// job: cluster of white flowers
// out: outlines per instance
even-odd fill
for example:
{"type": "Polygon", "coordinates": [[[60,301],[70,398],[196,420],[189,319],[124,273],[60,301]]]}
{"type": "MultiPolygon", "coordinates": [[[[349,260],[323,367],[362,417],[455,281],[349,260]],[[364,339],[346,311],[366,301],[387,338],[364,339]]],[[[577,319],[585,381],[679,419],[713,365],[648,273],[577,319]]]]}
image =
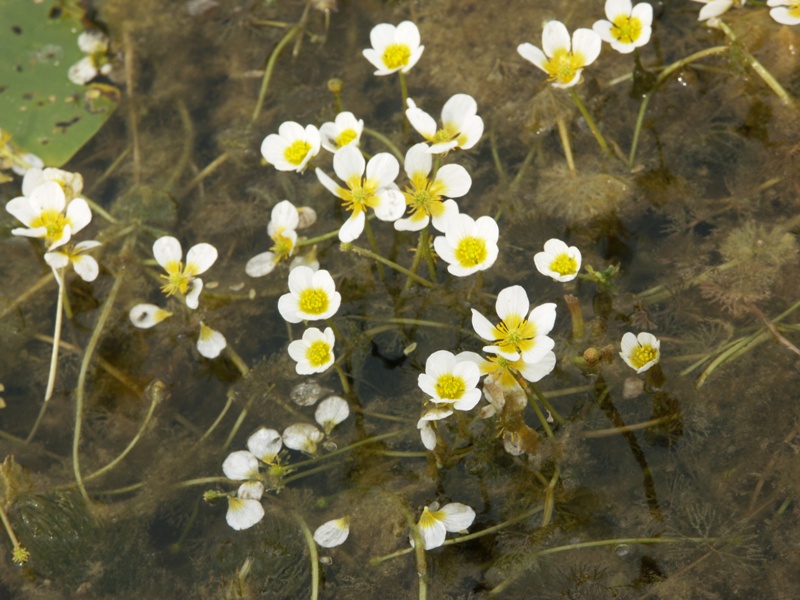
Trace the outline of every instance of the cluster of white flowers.
{"type": "MultiPolygon", "coordinates": [[[[288,199],[278,203],[273,207],[270,220],[267,226],[267,233],[273,242],[273,245],[269,251],[256,255],[247,262],[245,270],[250,277],[262,277],[272,272],[279,263],[292,257],[296,252],[298,239],[297,230],[309,227],[316,222],[316,213],[311,207],[295,207],[288,199]]],[[[292,261],[292,266],[302,263],[314,263],[313,256],[310,261],[307,257],[298,257],[301,261],[292,261]]]]}
{"type": "MultiPolygon", "coordinates": [[[[285,428],[282,434],[273,428],[261,427],[247,439],[247,450],[240,450],[230,453],[223,462],[222,469],[225,477],[234,482],[241,482],[235,492],[222,494],[228,499],[227,523],[234,529],[239,530],[250,528],[259,522],[265,515],[262,499],[266,491],[279,491],[283,486],[283,477],[292,471],[286,453],[282,451],[283,447],[316,457],[320,443],[333,431],[336,426],[346,420],[350,413],[348,403],[340,396],[330,396],[321,402],[314,413],[315,420],[322,430],[310,423],[295,423],[285,428]]],[[[314,536],[321,547],[332,547],[344,543],[349,532],[349,516],[324,523],[314,536]]]]}
{"type": "Polygon", "coordinates": [[[65,269],[71,265],[77,274],[87,282],[94,281],[99,273],[98,263],[87,251],[100,245],[97,241],[88,240],[73,244],[73,236],[91,223],[92,214],[88,204],[80,195],[83,188],[82,175],[53,168],[31,168],[26,171],[22,183],[22,196],[15,197],[6,204],[6,210],[26,227],[12,229],[12,235],[43,239],[46,251],[44,258],[53,271],[58,281],[62,282],[65,269]]]}
{"type": "MultiPolygon", "coordinates": [[[[180,241],[171,236],[162,236],[153,243],[153,254],[156,261],[166,272],[159,277],[165,281],[160,290],[169,298],[174,295],[182,296],[188,308],[194,310],[198,308],[200,295],[203,289],[203,281],[198,276],[206,272],[217,261],[218,253],[213,245],[206,243],[195,244],[187,252],[185,265],[183,261],[183,253],[180,241]]],[[[130,309],[129,317],[133,325],[142,329],[150,329],[174,314],[154,304],[141,302],[130,309]]],[[[200,329],[197,344],[197,350],[202,356],[212,359],[217,357],[227,345],[224,335],[200,321],[200,329]]]]}
{"type": "Polygon", "coordinates": [[[68,79],[78,85],[85,85],[100,75],[109,75],[112,70],[109,53],[109,39],[104,33],[98,30],[83,31],[79,36],[77,43],[82,52],[87,55],[68,69],[68,79]]]}

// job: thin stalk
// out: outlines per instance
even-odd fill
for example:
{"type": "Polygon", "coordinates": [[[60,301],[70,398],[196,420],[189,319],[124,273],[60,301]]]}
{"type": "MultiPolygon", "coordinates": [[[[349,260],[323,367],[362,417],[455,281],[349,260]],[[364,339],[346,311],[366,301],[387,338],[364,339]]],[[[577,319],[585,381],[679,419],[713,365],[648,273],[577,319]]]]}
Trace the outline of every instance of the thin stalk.
{"type": "MultiPolygon", "coordinates": [[[[422,257],[423,248],[423,244],[427,243],[427,239],[423,239],[423,232],[427,232],[427,227],[421,231],[416,250],[413,257],[410,272],[416,274],[418,270],[422,257]]],[[[400,297],[402,298],[411,288],[412,279],[409,275],[406,280],[400,297]]]]}
{"type": "Polygon", "coordinates": [[[406,115],[406,109],[408,105],[408,90],[405,75],[406,74],[399,70],[399,79],[401,88],[402,106],[401,110],[403,117],[403,135],[407,137],[410,132],[410,128],[408,119],[406,115]]]}
{"type": "Polygon", "coordinates": [[[319,592],[319,560],[317,548],[313,535],[305,521],[300,514],[295,511],[290,512],[299,525],[304,536],[309,552],[309,557],[311,564],[311,600],[317,600],[319,592]]]}
{"type": "Polygon", "coordinates": [[[404,161],[404,155],[394,143],[387,137],[378,131],[365,127],[362,132],[362,133],[370,136],[378,140],[386,146],[398,159],[402,164],[404,161]]]}
{"type": "Polygon", "coordinates": [[[159,381],[155,381],[150,387],[147,392],[151,399],[150,407],[135,436],[124,450],[113,460],[105,466],[92,473],[83,478],[84,482],[101,476],[111,470],[125,458],[138,442],[146,429],[151,419],[157,405],[161,403],[166,398],[167,394],[166,385],[159,381]]]}
{"type": "Polygon", "coordinates": [[[560,476],[560,471],[557,465],[545,491],[544,510],[542,520],[542,527],[546,527],[551,523],[555,503],[554,496],[554,490],[560,476]]]}
{"type": "MultiPolygon", "coordinates": [[[[369,220],[365,220],[365,229],[369,243],[375,256],[380,256],[380,251],[369,220]]],[[[382,282],[385,282],[385,273],[382,261],[378,261],[376,265],[379,277],[382,282]]]]}
{"type": "Polygon", "coordinates": [[[306,246],[311,245],[331,239],[338,237],[339,229],[311,238],[299,239],[296,245],[298,247],[306,246]]]}
{"type": "MultiPolygon", "coordinates": [[[[72,454],[73,470],[78,488],[87,504],[91,502],[85,487],[80,470],[80,464],[79,451],[83,412],[85,400],[85,387],[89,367],[107,321],[109,317],[123,280],[122,273],[118,273],[99,315],[93,331],[85,350],[79,373],[76,392],[75,423],[73,435],[72,454]]],[[[127,246],[133,245],[133,238],[129,238],[127,246]]]]}
{"type": "Polygon", "coordinates": [[[58,296],[50,366],[47,385],[43,404],[31,430],[25,441],[28,443],[33,439],[43,418],[45,412],[53,393],[57,371],[62,325],[64,298],[66,292],[63,279],[64,277],[64,269],[59,272],[53,272],[58,284],[58,296]]]}
{"type": "Polygon", "coordinates": [[[588,110],[577,94],[573,86],[570,91],[572,97],[579,110],[587,123],[601,149],[609,155],[613,155],[607,143],[588,110]]]}
{"type": "Polygon", "coordinates": [[[14,532],[6,513],[1,504],[0,505],[0,519],[2,522],[13,547],[12,552],[12,562],[19,564],[24,564],[29,559],[29,553],[20,543],[14,532]]]}
{"type": "Polygon", "coordinates": [[[340,247],[344,251],[348,251],[372,259],[389,267],[407,276],[426,287],[433,288],[435,284],[403,267],[394,262],[387,259],[367,249],[348,243],[342,243],[340,247]]]}
{"type": "Polygon", "coordinates": [[[508,184],[508,178],[500,158],[496,142],[494,125],[490,130],[490,145],[493,162],[498,175],[498,177],[502,185],[505,186],[508,184]]]}
{"type": "Polygon", "coordinates": [[[223,152],[210,163],[186,184],[177,195],[178,199],[185,197],[195,187],[229,159],[230,155],[226,152],[223,152]]]}
{"type": "Polygon", "coordinates": [[[328,459],[353,450],[358,447],[392,438],[407,432],[404,430],[397,430],[391,432],[363,439],[331,452],[317,456],[293,465],[292,468],[296,469],[324,460],[328,459]]]}
{"type": "Polygon", "coordinates": [[[559,135],[565,155],[568,167],[571,173],[575,174],[576,169],[572,153],[568,130],[563,118],[559,118],[557,122],[558,126],[559,135]]]}
{"type": "Polygon", "coordinates": [[[230,446],[248,413],[250,405],[251,405],[256,395],[251,395],[244,407],[240,413],[225,442],[222,449],[225,450],[230,446]]]}
{"type": "Polygon", "coordinates": [[[539,389],[537,385],[532,382],[528,382],[528,386],[533,390],[533,392],[542,403],[545,408],[549,411],[557,423],[561,425],[565,425],[565,420],[552,405],[549,401],[539,389]]]}
{"type": "Polygon", "coordinates": [[[346,374],[343,369],[338,363],[334,363],[334,367],[340,379],[341,384],[343,389],[343,393],[346,395],[350,393],[350,386],[346,374]]]}
{"type": "Polygon", "coordinates": [[[259,117],[268,89],[271,77],[277,60],[284,47],[303,29],[299,23],[287,31],[273,50],[267,62],[258,97],[251,119],[250,126],[252,126],[259,117]]]}
{"type": "Polygon", "coordinates": [[[226,402],[223,408],[211,425],[201,437],[197,440],[196,445],[200,444],[211,435],[227,413],[236,395],[233,390],[229,390],[226,396],[226,402]]]}

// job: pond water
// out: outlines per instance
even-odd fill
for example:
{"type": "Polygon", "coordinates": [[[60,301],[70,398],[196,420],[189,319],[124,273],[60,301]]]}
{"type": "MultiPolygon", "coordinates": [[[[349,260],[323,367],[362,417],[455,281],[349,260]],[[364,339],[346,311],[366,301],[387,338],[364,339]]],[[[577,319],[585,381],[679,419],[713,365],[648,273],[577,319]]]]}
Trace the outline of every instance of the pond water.
{"type": "MultiPolygon", "coordinates": [[[[796,102],[785,103],[753,68],[753,56],[793,99],[800,94],[800,29],[776,24],[762,5],[735,9],[723,16],[737,42],[697,22],[697,2],[654,2],[654,31],[633,82],[634,58],[606,46],[574,89],[610,147],[605,154],[570,96],[515,51],[525,41],[540,47],[543,22],[558,18],[572,31],[603,17],[603,1],[443,0],[325,2],[97,0],[86,14],[107,30],[117,58],[111,80],[124,91],[117,114],[63,168],[83,174],[85,195],[100,207],[82,239],[99,239],[100,277],[89,283],[69,274],[66,286],[71,318],[65,318],[54,394],[31,442],[24,442],[42,409],[59,290],[42,258],[42,245],[9,234],[18,225],[8,213],[1,220],[0,375],[6,407],[0,411],[3,509],[30,559],[22,566],[12,564],[9,542],[1,554],[0,597],[17,598],[600,598],[800,598],[800,437],[797,254],[800,124],[796,102]],[[281,172],[261,161],[261,141],[286,121],[321,126],[339,112],[329,80],[342,81],[341,105],[365,121],[364,152],[405,151],[423,138],[404,129],[399,77],[378,77],[362,54],[375,24],[416,22],[425,52],[406,77],[409,97],[435,117],[456,92],[473,95],[486,128],[479,145],[442,158],[469,170],[473,187],[458,203],[461,212],[495,217],[500,230],[498,259],[488,271],[454,278],[440,259],[432,275],[422,263],[416,272],[437,282],[428,287],[369,257],[366,235],[354,242],[363,252],[342,250],[335,234],[348,213],[312,172],[281,172]],[[472,308],[494,320],[497,294],[512,284],[524,287],[532,305],[556,303],[554,372],[531,387],[531,403],[521,414],[480,418],[487,401],[438,423],[437,450],[426,452],[416,425],[427,397],[416,384],[429,356],[438,350],[482,352],[471,326],[472,308]],[[335,317],[337,367],[313,376],[298,375],[286,347],[305,327],[284,322],[277,299],[288,291],[286,262],[261,279],[245,274],[246,261],[273,245],[265,231],[273,206],[283,199],[315,209],[318,220],[299,234],[334,280],[343,302],[335,317]],[[296,400],[334,395],[346,398],[351,414],[321,443],[316,459],[285,449],[280,464],[295,470],[267,476],[263,520],[241,532],[227,526],[225,496],[239,486],[223,477],[222,462],[257,430],[314,422],[314,408],[296,400]],[[151,245],[162,235],[176,236],[186,248],[203,241],[219,249],[196,311],[162,294],[151,245]],[[477,513],[466,540],[457,533],[429,553],[409,549],[409,534],[426,505],[463,502],[477,513]],[[598,275],[561,284],[539,274],[532,259],[550,237],[575,245],[598,275]],[[661,342],[659,365],[638,376],[617,354],[627,331],[653,333],[661,342]],[[348,541],[331,549],[315,547],[308,537],[322,522],[350,516],[348,541]],[[174,315],[150,330],[133,327],[128,311],[142,301],[168,308],[174,315]],[[215,360],[199,356],[195,343],[201,321],[224,334],[229,347],[215,360]],[[266,66],[272,70],[262,107],[256,109],[266,66]],[[568,301],[586,323],[582,334],[571,317],[568,301]],[[719,45],[724,48],[677,66],[677,62],[719,45]],[[554,417],[544,426],[532,407],[554,417]],[[655,90],[647,85],[672,65],[655,90]],[[565,137],[575,166],[567,166],[565,137]]],[[[380,256],[409,269],[420,237],[375,219],[370,224],[380,256]]],[[[0,186],[3,203],[20,194],[17,181],[0,186]]],[[[331,155],[322,151],[314,164],[332,176],[331,155]]]]}

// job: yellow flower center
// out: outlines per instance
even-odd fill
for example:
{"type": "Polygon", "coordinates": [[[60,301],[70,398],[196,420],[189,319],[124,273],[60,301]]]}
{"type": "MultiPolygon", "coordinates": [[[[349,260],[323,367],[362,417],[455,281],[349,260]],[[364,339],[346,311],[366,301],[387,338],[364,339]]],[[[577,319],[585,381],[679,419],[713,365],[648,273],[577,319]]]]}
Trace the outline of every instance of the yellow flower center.
{"type": "Polygon", "coordinates": [[[443,186],[438,181],[429,182],[426,176],[422,175],[414,175],[411,180],[411,186],[407,188],[403,193],[406,199],[406,204],[410,206],[413,214],[419,213],[416,219],[421,219],[423,215],[434,216],[440,215],[442,211],[442,200],[441,193],[443,186]]]}
{"type": "Polygon", "coordinates": [[[323,289],[310,288],[303,290],[300,294],[299,303],[298,303],[300,311],[310,315],[320,315],[327,311],[329,306],[329,300],[327,295],[323,289]]]}
{"type": "Polygon", "coordinates": [[[336,146],[340,148],[349,144],[357,138],[357,133],[354,129],[350,128],[339,133],[339,135],[335,139],[336,146]]]}
{"type": "Polygon", "coordinates": [[[796,18],[800,18],[800,1],[789,6],[788,10],[788,14],[792,17],[796,18]]]}
{"type": "Polygon", "coordinates": [[[311,366],[315,368],[319,368],[329,362],[331,347],[326,341],[321,340],[313,341],[306,351],[306,358],[311,366]]]}
{"type": "Polygon", "coordinates": [[[465,268],[469,268],[474,267],[484,262],[488,255],[485,239],[468,236],[463,238],[459,241],[454,253],[456,259],[461,266],[465,268]]]}
{"type": "Polygon", "coordinates": [[[457,137],[459,133],[455,126],[451,125],[445,124],[443,128],[436,131],[436,132],[430,140],[434,143],[440,143],[447,142],[457,137]]]}
{"type": "Polygon", "coordinates": [[[611,35],[623,44],[631,44],[636,41],[640,37],[642,30],[642,23],[637,17],[630,17],[624,14],[621,14],[614,19],[611,31],[611,35]]]}
{"type": "Polygon", "coordinates": [[[299,166],[306,157],[311,148],[310,144],[303,140],[294,140],[286,149],[284,153],[284,157],[291,165],[299,166]]]}
{"type": "Polygon", "coordinates": [[[566,253],[561,253],[554,258],[549,267],[551,271],[555,272],[562,276],[575,274],[577,270],[577,261],[566,253]]]}
{"type": "Polygon", "coordinates": [[[517,350],[523,351],[532,349],[535,345],[535,340],[537,333],[536,325],[523,317],[516,315],[508,315],[502,322],[497,325],[496,332],[500,336],[497,341],[497,345],[504,351],[509,352],[517,350]]]}
{"type": "Polygon", "coordinates": [[[346,182],[349,189],[341,188],[341,193],[345,209],[351,211],[356,215],[369,206],[374,207],[378,198],[374,195],[377,190],[377,185],[369,180],[363,181],[360,176],[354,176],[346,182]]]}
{"type": "Polygon", "coordinates": [[[550,80],[555,81],[561,84],[567,84],[573,80],[578,70],[582,68],[585,64],[585,59],[581,53],[573,53],[564,48],[558,48],[554,54],[544,65],[546,70],[550,75],[550,80]]]}
{"type": "Polygon", "coordinates": [[[30,227],[34,229],[41,227],[45,227],[46,231],[45,236],[45,242],[48,247],[62,238],[66,225],[72,225],[71,220],[66,217],[66,215],[53,209],[44,209],[31,223],[30,227]]]}
{"type": "Polygon", "coordinates": [[[641,368],[652,361],[657,361],[659,356],[659,350],[648,344],[643,345],[640,345],[633,349],[630,356],[630,362],[637,370],[641,368]]]}
{"type": "Polygon", "coordinates": [[[167,282],[161,288],[162,292],[168,297],[178,293],[185,294],[188,290],[189,285],[193,279],[189,268],[184,269],[181,261],[171,261],[165,265],[166,275],[162,274],[159,276],[167,282]]]}
{"type": "Polygon", "coordinates": [[[407,45],[403,44],[392,43],[386,47],[382,56],[382,60],[387,69],[393,70],[407,65],[411,55],[411,50],[407,45]]]}
{"type": "Polygon", "coordinates": [[[283,235],[282,231],[277,231],[273,237],[274,244],[270,250],[276,255],[276,262],[289,257],[294,249],[294,245],[293,241],[290,237],[283,235]]]}
{"type": "Polygon", "coordinates": [[[445,514],[441,510],[432,512],[426,507],[425,507],[419,521],[419,527],[423,529],[428,529],[435,526],[438,521],[444,520],[445,514]]]}
{"type": "Polygon", "coordinates": [[[457,400],[462,397],[466,390],[466,385],[463,378],[449,374],[444,374],[439,377],[435,385],[436,391],[440,398],[450,400],[457,400]]]}

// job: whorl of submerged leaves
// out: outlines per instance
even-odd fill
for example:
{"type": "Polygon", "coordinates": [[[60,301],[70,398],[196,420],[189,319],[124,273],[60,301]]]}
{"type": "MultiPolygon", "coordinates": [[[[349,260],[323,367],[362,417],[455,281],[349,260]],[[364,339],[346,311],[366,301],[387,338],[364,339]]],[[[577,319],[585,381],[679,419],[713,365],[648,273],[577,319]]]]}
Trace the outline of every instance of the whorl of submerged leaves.
{"type": "Polygon", "coordinates": [[[749,311],[749,306],[768,299],[772,293],[772,288],[784,265],[794,260],[797,254],[797,244],[793,235],[780,227],[769,229],[765,226],[749,222],[743,226],[730,232],[720,246],[720,253],[726,265],[731,265],[726,269],[720,269],[712,273],[707,281],[700,286],[701,292],[704,297],[718,303],[735,317],[741,316],[749,311]]]}
{"type": "Polygon", "coordinates": [[[633,193],[633,186],[629,177],[624,175],[590,171],[584,168],[576,174],[570,172],[565,165],[554,165],[542,174],[536,197],[538,208],[551,216],[562,218],[571,223],[582,223],[614,212],[621,209],[631,200],[633,193]]]}

